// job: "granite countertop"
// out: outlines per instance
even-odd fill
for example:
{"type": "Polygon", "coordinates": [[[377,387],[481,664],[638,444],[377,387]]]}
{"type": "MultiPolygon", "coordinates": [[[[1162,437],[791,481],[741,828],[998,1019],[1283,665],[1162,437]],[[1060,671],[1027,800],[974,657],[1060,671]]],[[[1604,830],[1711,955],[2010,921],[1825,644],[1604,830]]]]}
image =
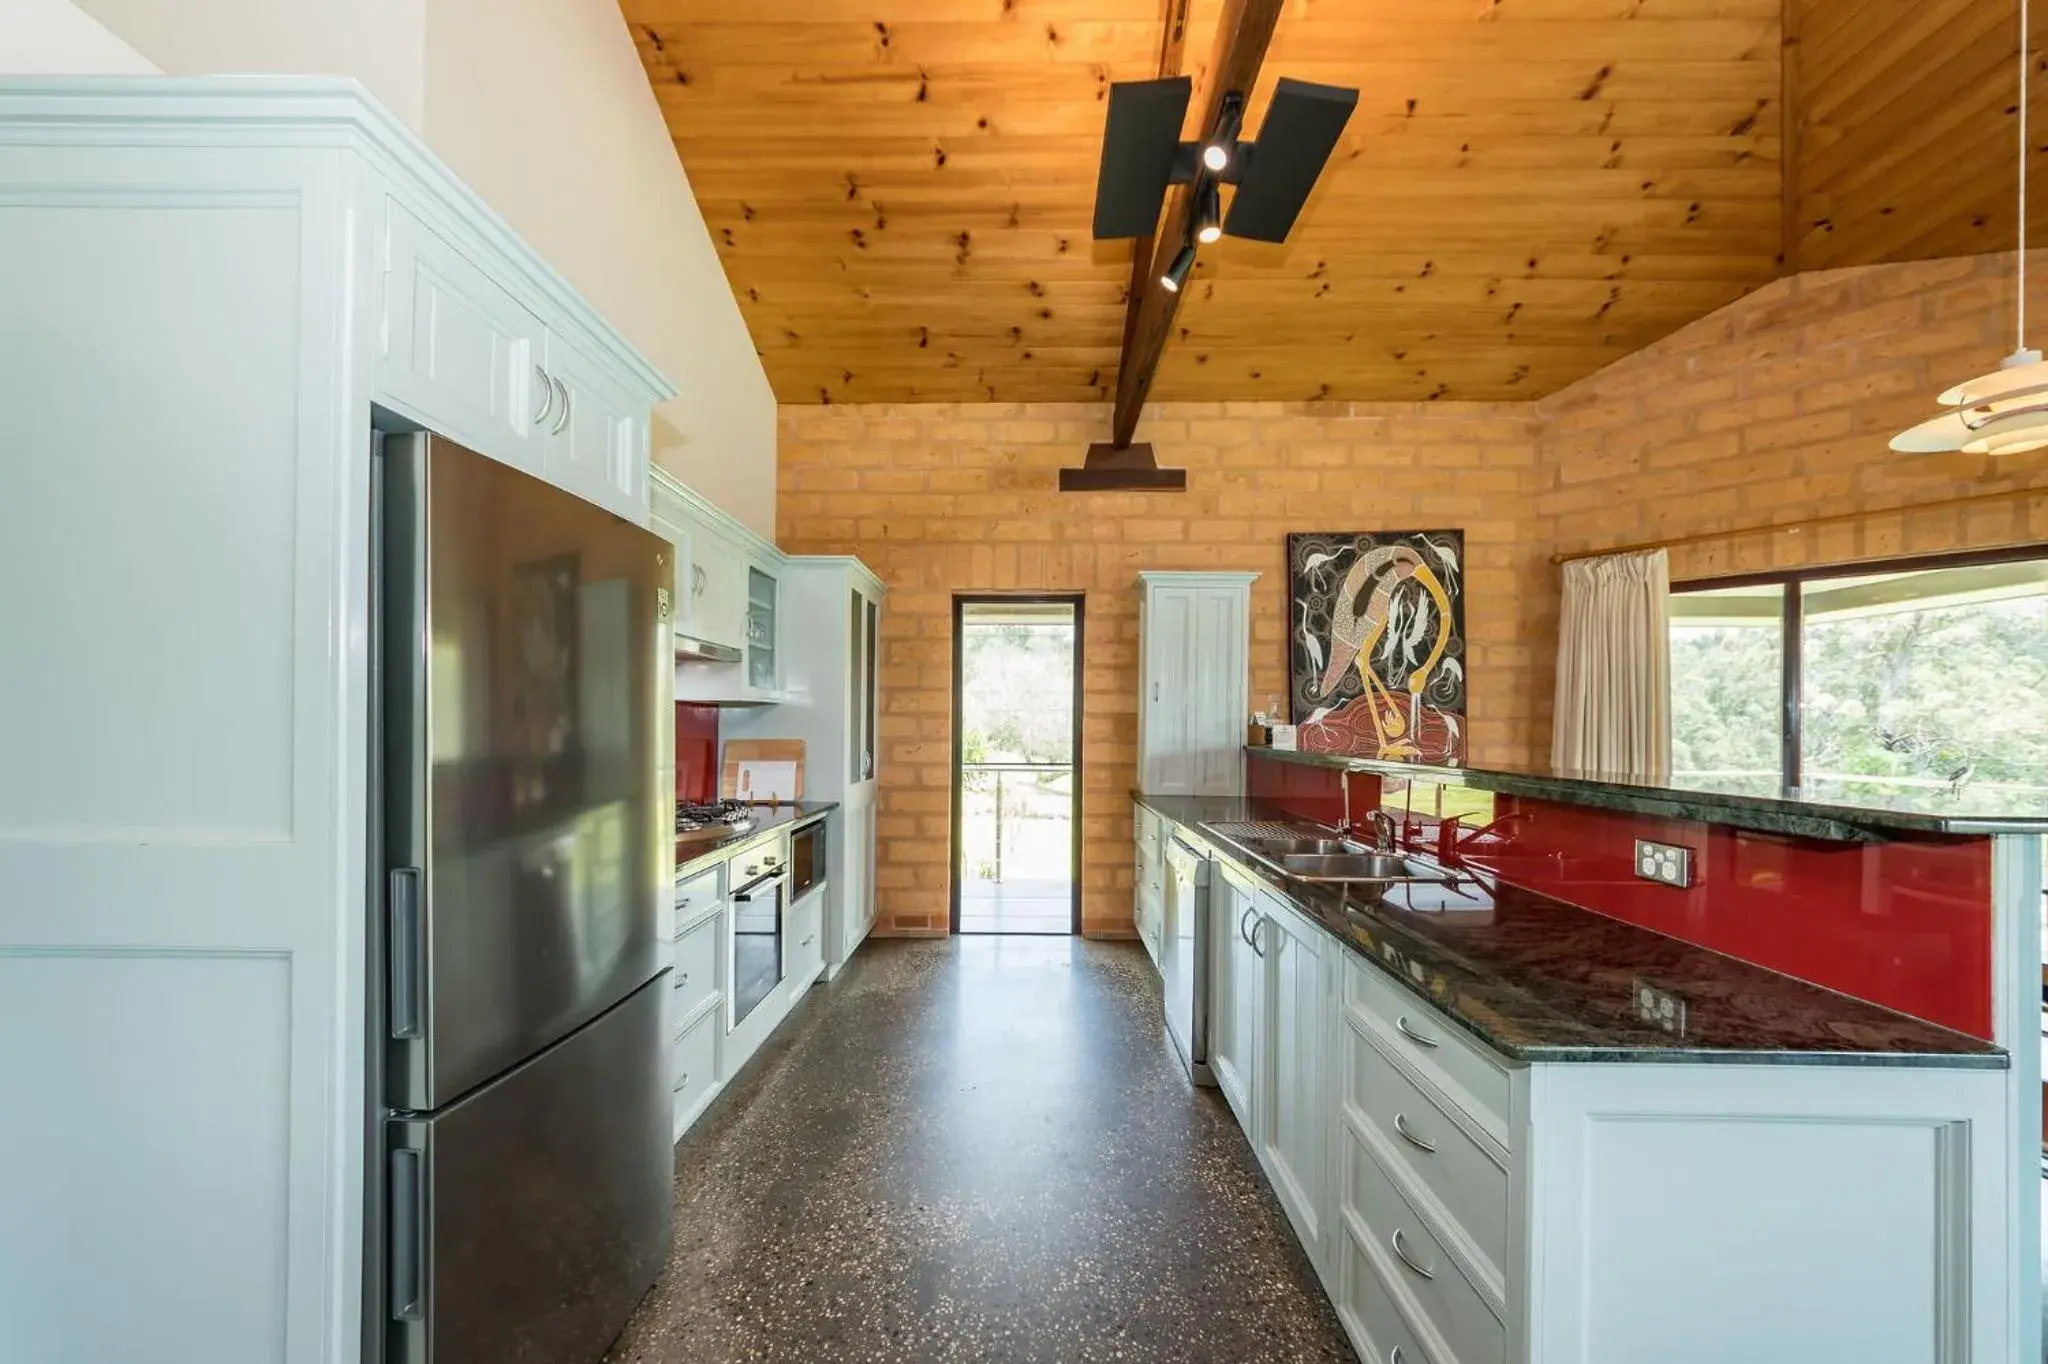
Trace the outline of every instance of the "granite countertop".
{"type": "Polygon", "coordinates": [[[1875,841],[1902,834],[1975,835],[2048,833],[2048,797],[1943,787],[1901,789],[1844,779],[1812,781],[1798,787],[1785,787],[1764,779],[1677,779],[1663,786],[1607,773],[1435,766],[1358,757],[1253,747],[1245,752],[1282,762],[1442,783],[1454,786],[1787,835],[1846,841],[1875,841]]]}
{"type": "Polygon", "coordinates": [[[1411,888],[1395,887],[1386,902],[1368,904],[1343,888],[1288,883],[1237,857],[1201,824],[1265,819],[1301,825],[1300,818],[1249,799],[1133,795],[1134,799],[1176,823],[1283,895],[1347,946],[1427,999],[1439,1012],[1501,1054],[1522,1062],[1617,1061],[1898,1065],[2005,1068],[2010,1058],[1991,1043],[1486,877],[1475,876],[1458,892],[1413,887],[1414,903],[1442,901],[1456,908],[1432,913],[1400,907],[1411,888]],[[1636,982],[1645,982],[1685,1000],[1684,1032],[1676,1036],[1637,1016],[1636,982]]]}
{"type": "Polygon", "coordinates": [[[776,806],[756,806],[756,823],[752,828],[708,843],[700,840],[677,841],[675,874],[678,879],[692,873],[703,863],[717,860],[755,843],[765,841],[781,832],[793,831],[822,819],[839,806],[837,801],[800,801],[776,806]]]}

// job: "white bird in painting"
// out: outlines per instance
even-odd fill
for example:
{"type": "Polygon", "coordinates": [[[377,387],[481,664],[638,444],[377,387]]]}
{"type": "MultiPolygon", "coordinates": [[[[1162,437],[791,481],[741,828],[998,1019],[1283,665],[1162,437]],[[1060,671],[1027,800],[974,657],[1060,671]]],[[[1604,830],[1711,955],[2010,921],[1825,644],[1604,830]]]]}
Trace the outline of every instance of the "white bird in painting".
{"type": "Polygon", "coordinates": [[[1424,543],[1438,559],[1449,574],[1456,575],[1460,570],[1459,557],[1456,550],[1423,536],[1424,543]]]}
{"type": "Polygon", "coordinates": [[[1324,570],[1332,563],[1341,558],[1344,551],[1311,553],[1302,562],[1302,573],[1315,576],[1317,589],[1322,591],[1324,570]]]}
{"type": "Polygon", "coordinates": [[[1325,706],[1315,709],[1299,727],[1319,727],[1332,712],[1334,707],[1325,706]]]}

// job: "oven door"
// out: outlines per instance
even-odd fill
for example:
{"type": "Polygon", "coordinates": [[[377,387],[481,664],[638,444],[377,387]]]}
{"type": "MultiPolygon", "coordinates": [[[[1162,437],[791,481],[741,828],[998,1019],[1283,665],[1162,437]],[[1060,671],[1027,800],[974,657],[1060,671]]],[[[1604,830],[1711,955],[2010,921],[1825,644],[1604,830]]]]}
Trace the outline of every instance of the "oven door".
{"type": "Polygon", "coordinates": [[[731,895],[732,955],[730,978],[732,985],[732,1025],[737,1026],[775,989],[784,976],[786,878],[780,870],[743,885],[731,895]]]}

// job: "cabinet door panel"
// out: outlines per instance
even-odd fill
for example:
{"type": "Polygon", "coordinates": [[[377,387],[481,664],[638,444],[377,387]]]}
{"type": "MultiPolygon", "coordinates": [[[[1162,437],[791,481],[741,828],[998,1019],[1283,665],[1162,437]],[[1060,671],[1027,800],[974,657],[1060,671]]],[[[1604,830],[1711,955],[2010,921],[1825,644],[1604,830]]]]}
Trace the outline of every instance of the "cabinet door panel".
{"type": "Polygon", "coordinates": [[[1242,612],[1243,594],[1234,590],[1205,589],[1196,594],[1188,654],[1190,704],[1184,719],[1190,766],[1189,779],[1196,794],[1227,795],[1240,790],[1239,772],[1246,717],[1242,703],[1245,667],[1242,612]]]}
{"type": "Polygon", "coordinates": [[[1185,588],[1163,588],[1153,593],[1145,626],[1146,694],[1142,699],[1145,731],[1143,789],[1156,794],[1193,794],[1194,772],[1189,746],[1188,719],[1190,696],[1189,666],[1194,624],[1195,592],[1185,588]]]}
{"type": "Polygon", "coordinates": [[[543,471],[550,481],[628,516],[644,508],[647,496],[645,463],[639,423],[634,419],[634,406],[614,390],[597,366],[565,339],[552,333],[547,336],[545,369],[560,385],[555,408],[542,428],[543,471]]]}
{"type": "Polygon", "coordinates": [[[1262,916],[1257,939],[1264,952],[1265,984],[1261,1023],[1258,1151],[1263,1165],[1311,1258],[1321,1260],[1326,1163],[1324,1157],[1329,1100],[1325,1058],[1329,1012],[1319,933],[1278,913],[1262,916]]]}
{"type": "Polygon", "coordinates": [[[1249,1059],[1247,1053],[1250,1029],[1244,1010],[1254,984],[1247,976],[1259,963],[1245,942],[1246,919],[1252,903],[1248,893],[1225,873],[1212,876],[1210,906],[1211,922],[1208,932],[1211,979],[1209,1034],[1211,1069],[1226,1100],[1242,1127],[1250,1131],[1249,1059]]]}
{"type": "Polygon", "coordinates": [[[384,352],[378,368],[380,390],[437,430],[484,453],[532,472],[538,468],[539,436],[533,423],[543,398],[553,398],[536,372],[543,350],[541,324],[508,293],[395,200],[388,205],[384,352]]]}

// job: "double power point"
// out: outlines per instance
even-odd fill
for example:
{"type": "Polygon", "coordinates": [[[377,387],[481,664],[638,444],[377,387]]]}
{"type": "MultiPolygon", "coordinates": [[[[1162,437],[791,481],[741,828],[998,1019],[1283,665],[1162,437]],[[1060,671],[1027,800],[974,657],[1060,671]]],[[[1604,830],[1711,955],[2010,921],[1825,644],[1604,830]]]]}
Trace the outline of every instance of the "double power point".
{"type": "Polygon", "coordinates": [[[1635,871],[1639,878],[1682,889],[1691,887],[1693,883],[1693,850],[1689,847],[1636,839],[1635,844],[1635,871]]]}

